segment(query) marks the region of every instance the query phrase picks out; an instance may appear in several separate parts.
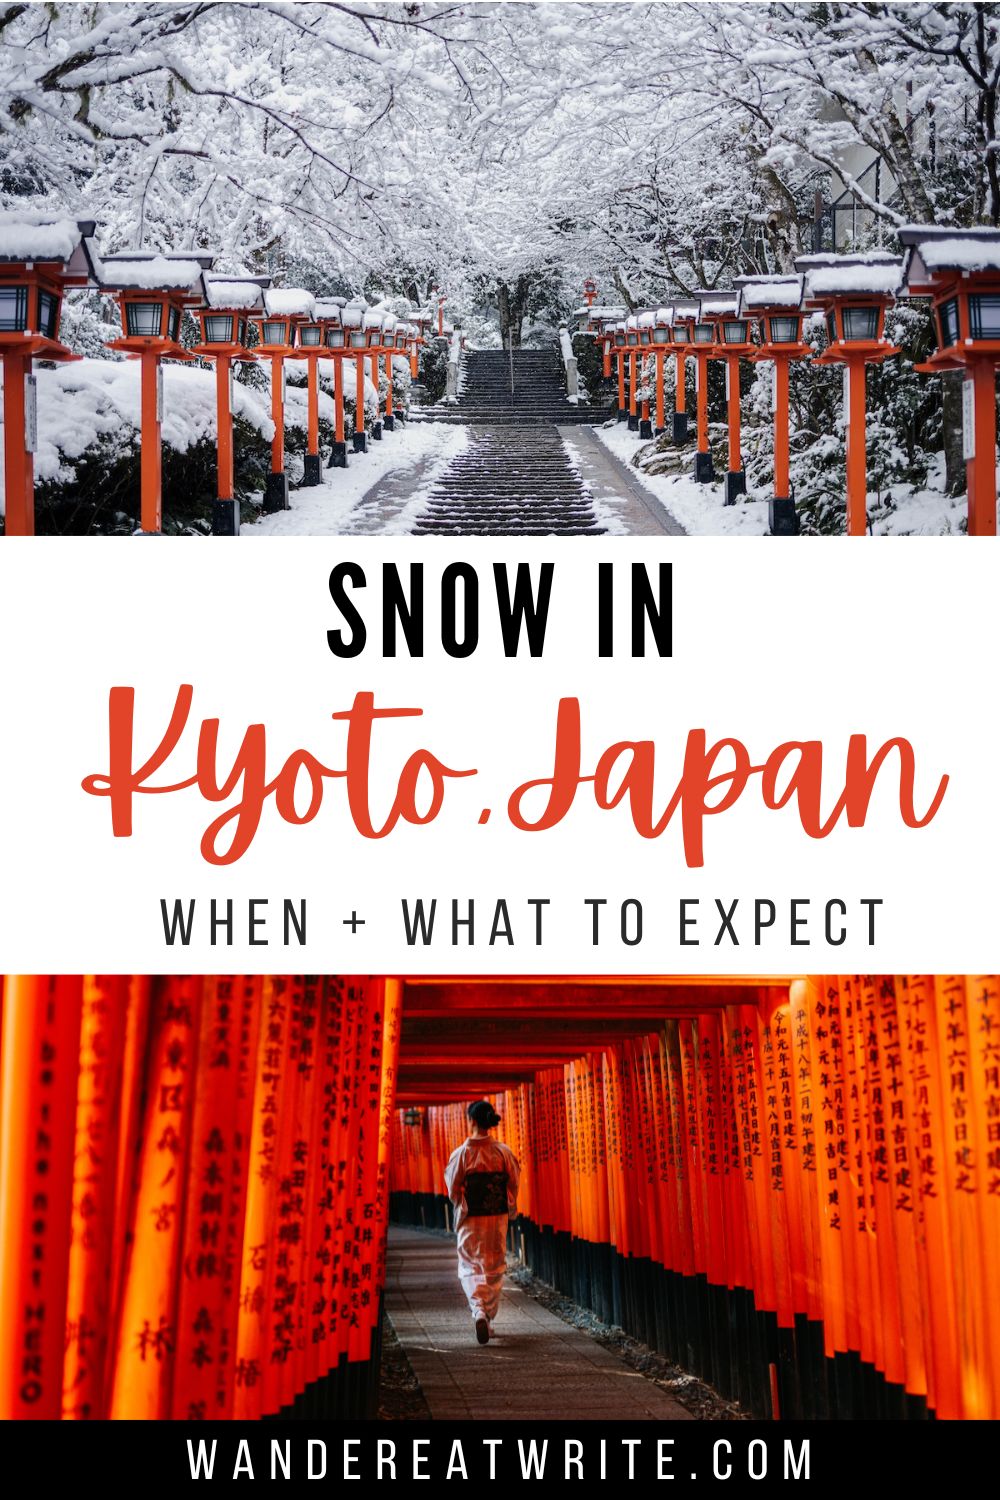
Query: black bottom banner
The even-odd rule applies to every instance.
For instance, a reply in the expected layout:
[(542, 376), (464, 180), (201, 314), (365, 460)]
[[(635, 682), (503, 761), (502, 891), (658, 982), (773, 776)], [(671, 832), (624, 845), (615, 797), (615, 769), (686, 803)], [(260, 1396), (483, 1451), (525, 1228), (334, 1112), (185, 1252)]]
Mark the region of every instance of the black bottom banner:
[(910, 1481), (930, 1485), (990, 1458), (993, 1431), (989, 1423), (804, 1423), (692, 1422), (426, 1422), (203, 1424), (171, 1423), (5, 1423), (3, 1438), (6, 1465), (72, 1484), (82, 1471), (92, 1477), (114, 1472), (117, 1482), (184, 1484), (188, 1482), (386, 1482), (415, 1480), (648, 1482), (675, 1481), (682, 1487), (782, 1480), (802, 1484), (853, 1483), (874, 1464), (896, 1484)]

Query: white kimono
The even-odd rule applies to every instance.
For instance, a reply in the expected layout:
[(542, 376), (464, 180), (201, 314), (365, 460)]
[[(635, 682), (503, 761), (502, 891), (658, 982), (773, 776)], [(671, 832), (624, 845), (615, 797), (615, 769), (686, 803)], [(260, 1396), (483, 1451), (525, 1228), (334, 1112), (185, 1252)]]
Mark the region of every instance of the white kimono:
[(444, 1171), (449, 1198), (456, 1210), (455, 1219), (458, 1247), (458, 1273), (473, 1319), (486, 1318), (491, 1325), (496, 1315), (503, 1284), (506, 1262), (506, 1238), (509, 1218), (516, 1215), (520, 1169), (518, 1161), (508, 1146), (489, 1138), (469, 1137), (451, 1156)]

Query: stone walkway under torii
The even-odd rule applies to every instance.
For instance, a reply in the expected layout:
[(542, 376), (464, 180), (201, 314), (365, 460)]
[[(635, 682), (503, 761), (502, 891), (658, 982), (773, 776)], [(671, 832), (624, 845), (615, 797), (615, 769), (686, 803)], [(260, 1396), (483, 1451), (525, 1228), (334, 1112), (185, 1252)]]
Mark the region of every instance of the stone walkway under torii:
[(386, 1310), (435, 1420), (694, 1420), (678, 1402), (584, 1332), (569, 1325), (508, 1281), (496, 1322), (497, 1337), (484, 1347), (476, 1343), (471, 1318), (457, 1280), (455, 1244), (451, 1239), (394, 1226), (390, 1231), (386, 1281)]

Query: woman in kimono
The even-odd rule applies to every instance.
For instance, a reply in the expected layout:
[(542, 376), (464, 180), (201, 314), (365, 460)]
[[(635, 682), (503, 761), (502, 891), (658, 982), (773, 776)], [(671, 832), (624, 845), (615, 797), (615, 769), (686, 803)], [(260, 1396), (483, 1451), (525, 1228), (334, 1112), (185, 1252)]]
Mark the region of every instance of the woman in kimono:
[(504, 1280), (506, 1261), (506, 1238), (509, 1219), (516, 1215), (520, 1166), (510, 1147), (491, 1138), (490, 1131), (500, 1123), (500, 1117), (488, 1100), (479, 1100), (468, 1107), (470, 1133), (465, 1142), (452, 1153), (444, 1172), (449, 1199), (454, 1206), (458, 1249), (458, 1275), (473, 1318), (477, 1342), (485, 1345), (491, 1336)]

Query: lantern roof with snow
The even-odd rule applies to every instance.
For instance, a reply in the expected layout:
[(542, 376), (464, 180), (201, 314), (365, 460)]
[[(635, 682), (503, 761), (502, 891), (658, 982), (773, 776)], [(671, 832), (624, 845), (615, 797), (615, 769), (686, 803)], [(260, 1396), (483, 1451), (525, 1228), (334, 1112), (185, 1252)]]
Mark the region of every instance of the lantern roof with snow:
[(723, 292), (713, 291), (700, 294), (698, 301), (698, 315), (703, 320), (736, 315), (738, 304), (738, 294), (734, 291), (727, 291)]
[(317, 319), (341, 323), (343, 311), (346, 304), (346, 298), (329, 296), (316, 298), (315, 303), (315, 315)]
[(167, 292), (198, 300), (206, 300), (206, 273), (211, 269), (216, 257), (212, 252), (187, 251), (181, 252), (167, 251), (153, 252), (128, 251), (99, 256), (96, 266), (99, 282), (102, 290), (116, 292)]
[(802, 304), (803, 279), (799, 274), (777, 275), (762, 275), (738, 277), (735, 284), (739, 295), (739, 309), (742, 316), (756, 315), (766, 309), (787, 309), (789, 313), (797, 312)]
[(652, 310), (647, 310), (638, 314), (637, 323), (640, 328), (653, 328), (656, 324), (656, 313)]
[(381, 329), (385, 324), (385, 315), (381, 312), (373, 309), (365, 313), (363, 319), (363, 326), (367, 329)]
[(303, 288), (281, 288), (269, 287), (264, 294), (264, 307), (267, 316), (272, 318), (285, 317), (295, 317), (314, 318), (316, 314), (316, 307), (314, 295)]
[(355, 300), (345, 303), (342, 312), (342, 319), (345, 327), (358, 329), (362, 328), (367, 305), (364, 301)]
[(208, 307), (214, 309), (224, 309), (228, 311), (259, 312), (264, 304), (264, 294), (270, 286), (270, 276), (228, 276), (223, 274), (205, 276), (205, 300)]
[(987, 275), (1000, 276), (1000, 229), (988, 226), (979, 226), (966, 229), (932, 226), (905, 226), (898, 231), (904, 250), (904, 281), (907, 292), (912, 295), (926, 295), (945, 279)]
[(892, 300), (900, 288), (902, 277), (902, 259), (890, 252), (870, 251), (857, 254), (815, 254), (798, 257), (795, 263), (796, 270), (804, 273), (804, 304), (814, 306), (838, 297), (875, 297)]
[(93, 242), (96, 226), (94, 220), (16, 210), (0, 214), (0, 262), (31, 263), (58, 267), (63, 277), (81, 285), (96, 283), (96, 253)]
[(699, 301), (693, 298), (680, 298), (673, 301), (671, 305), (674, 321), (681, 320), (688, 321), (697, 318), (699, 314)]

